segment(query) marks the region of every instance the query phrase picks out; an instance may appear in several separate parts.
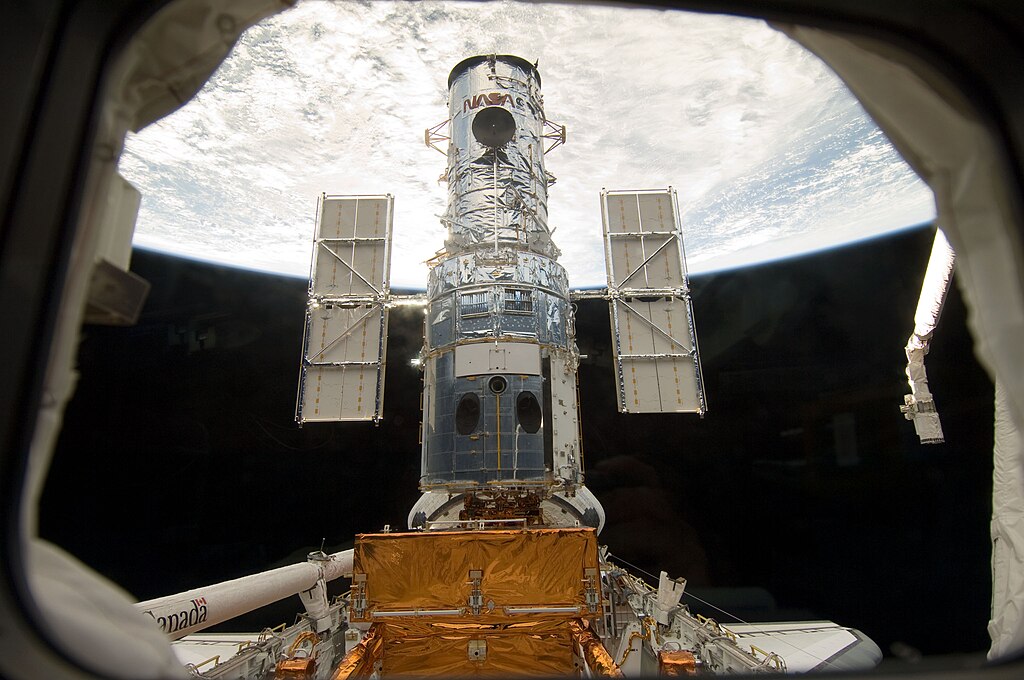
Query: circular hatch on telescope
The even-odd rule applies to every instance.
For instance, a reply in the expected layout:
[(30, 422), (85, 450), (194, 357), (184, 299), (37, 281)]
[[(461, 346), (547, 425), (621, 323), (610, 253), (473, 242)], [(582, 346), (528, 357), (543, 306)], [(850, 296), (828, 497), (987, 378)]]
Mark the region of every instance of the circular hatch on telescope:
[(514, 117), (507, 109), (495, 105), (481, 109), (475, 116), (472, 125), (472, 131), (475, 138), (482, 144), (492, 147), (499, 147), (511, 140), (514, 136), (516, 127)]

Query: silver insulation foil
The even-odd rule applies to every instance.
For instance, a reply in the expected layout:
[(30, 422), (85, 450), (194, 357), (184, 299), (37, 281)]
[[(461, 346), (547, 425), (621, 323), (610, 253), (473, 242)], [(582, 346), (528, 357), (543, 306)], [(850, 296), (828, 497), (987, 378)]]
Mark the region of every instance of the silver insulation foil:
[[(544, 115), (539, 76), (535, 68), (523, 59), (500, 57), (483, 57), (465, 61), (453, 71), (449, 89), (450, 143), (446, 178), (449, 196), (448, 207), (443, 219), (450, 231), (446, 246), (449, 252), (482, 248), (498, 251), (503, 245), (515, 245), (555, 259), (559, 253), (551, 240), (547, 219), (547, 190), (549, 179), (544, 167)], [(474, 115), (494, 105), (510, 112), (515, 122), (514, 138), (496, 149), (478, 142), (472, 131)]]
[(443, 219), (449, 230), (445, 248), (430, 270), (425, 321), (423, 426), (421, 490), (455, 493), (509, 489), (574, 490), (581, 480), (575, 385), (576, 350), (566, 271), (554, 260), (558, 255), (547, 226), (547, 186), (542, 135), (545, 123), (538, 72), (521, 57), (473, 57), (456, 66), (449, 79), (450, 139), (448, 154), (448, 207)]
[(462, 254), (446, 259), (433, 269), (429, 280), (426, 334), (428, 353), (453, 345), (460, 339), (491, 337), (498, 339), (520, 337), (568, 348), (572, 339), (571, 318), (568, 307), (568, 283), (565, 269), (552, 259), (525, 252), (511, 254), (512, 261), (499, 264), (473, 253)]

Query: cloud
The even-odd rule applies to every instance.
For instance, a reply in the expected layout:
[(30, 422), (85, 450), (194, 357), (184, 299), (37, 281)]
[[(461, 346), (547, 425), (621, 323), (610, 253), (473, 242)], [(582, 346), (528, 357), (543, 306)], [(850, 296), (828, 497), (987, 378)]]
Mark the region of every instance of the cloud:
[(547, 116), (568, 127), (570, 141), (547, 157), (548, 170), (559, 178), (549, 197), (549, 217), (573, 286), (601, 285), (604, 279), (599, 190), (676, 186), (693, 271), (730, 261), (755, 261), (784, 245), (789, 254), (927, 221), (934, 215), (931, 196), (827, 67), (783, 35), (754, 20), (668, 11), (568, 4), (419, 2), (333, 3), (309, 0), (249, 30), (204, 89), (188, 105), (128, 140), (120, 169), (145, 195), (135, 237), (139, 246), (306, 277), (318, 194), (392, 194), (396, 196), (393, 286), (424, 286), (427, 260), (441, 246), (445, 233), (437, 218), (445, 209), (444, 158), (422, 144), (423, 130), (445, 118), (448, 70), (465, 57), (483, 53), (509, 53), (540, 62)]

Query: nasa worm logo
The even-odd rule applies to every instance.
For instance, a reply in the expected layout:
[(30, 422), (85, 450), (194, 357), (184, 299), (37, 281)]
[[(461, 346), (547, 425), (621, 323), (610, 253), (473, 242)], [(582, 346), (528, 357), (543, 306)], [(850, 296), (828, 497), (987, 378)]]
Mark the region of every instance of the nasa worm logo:
[(521, 110), (529, 109), (533, 114), (535, 108), (521, 97), (513, 97), (508, 94), (497, 92), (483, 94), (478, 94), (470, 98), (465, 99), (463, 105), (463, 113), (476, 109), (482, 106), (509, 106)]

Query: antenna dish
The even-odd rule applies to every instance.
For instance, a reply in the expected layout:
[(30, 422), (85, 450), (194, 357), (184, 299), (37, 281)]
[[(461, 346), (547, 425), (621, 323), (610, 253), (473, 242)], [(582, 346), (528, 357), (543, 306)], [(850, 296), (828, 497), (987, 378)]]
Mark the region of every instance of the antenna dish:
[(516, 129), (514, 117), (507, 109), (496, 106), (492, 106), (481, 109), (475, 116), (472, 125), (473, 136), (482, 144), (490, 147), (499, 147), (507, 143), (514, 137)]

